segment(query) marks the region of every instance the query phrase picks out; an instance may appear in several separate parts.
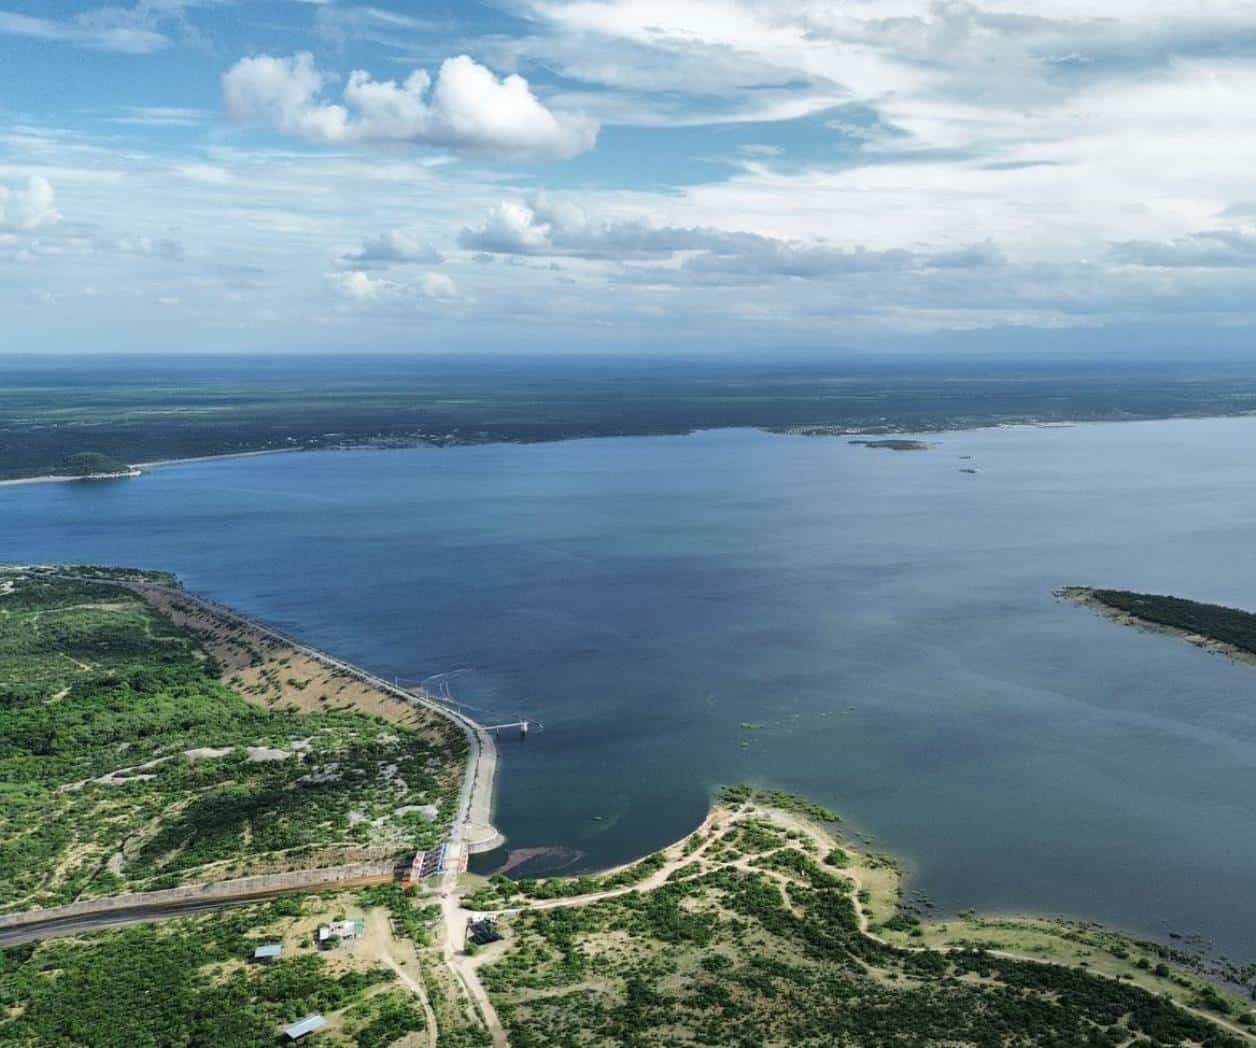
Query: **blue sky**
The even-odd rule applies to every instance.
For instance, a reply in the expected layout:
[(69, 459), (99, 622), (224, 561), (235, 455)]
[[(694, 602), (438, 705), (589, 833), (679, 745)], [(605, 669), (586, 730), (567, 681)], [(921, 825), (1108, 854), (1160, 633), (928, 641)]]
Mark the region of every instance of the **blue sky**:
[(984, 350), (1194, 354), (1249, 345), (1256, 276), (1256, 5), (1225, 0), (1192, 7), (1167, 0), (796, 0), (502, 0), (498, 3), (199, 0), (100, 3), (0, 0), (0, 349), (25, 352), (342, 350), (654, 352)]

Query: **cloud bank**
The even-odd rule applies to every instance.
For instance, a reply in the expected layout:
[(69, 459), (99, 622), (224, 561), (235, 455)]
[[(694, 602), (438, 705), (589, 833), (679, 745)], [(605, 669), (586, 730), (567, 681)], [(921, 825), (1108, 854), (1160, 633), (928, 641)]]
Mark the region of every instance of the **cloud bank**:
[[(859, 245), (844, 247), (813, 240), (789, 239), (709, 227), (660, 226), (641, 218), (594, 221), (580, 207), (537, 194), (526, 203), (506, 200), (493, 207), (480, 225), (462, 229), (458, 241), (462, 248), (492, 255), (576, 258), (627, 263), (644, 262), (659, 263), (652, 271), (659, 280), (678, 273), (690, 281), (706, 279), (712, 282), (751, 282), (776, 278), (828, 279), (856, 273), (934, 269), (975, 269), (1002, 265), (1003, 255), (992, 243), (967, 244), (959, 248), (925, 251), (896, 248), (875, 251)], [(676, 259), (679, 266), (662, 267)]]
[(323, 144), (400, 142), (455, 150), (488, 152), (519, 157), (549, 159), (571, 157), (593, 148), (598, 132), (597, 122), (578, 114), (555, 114), (538, 100), (523, 77), (514, 74), (500, 78), (464, 54), (443, 61), (434, 80), (425, 70), (417, 70), (402, 82), (375, 80), (363, 70), (351, 72), (339, 103), (327, 102), (322, 93), (333, 78), (317, 68), (310, 53), (302, 52), (287, 58), (264, 54), (240, 60), (221, 78), (225, 113), (236, 122), (265, 124), (280, 132)]

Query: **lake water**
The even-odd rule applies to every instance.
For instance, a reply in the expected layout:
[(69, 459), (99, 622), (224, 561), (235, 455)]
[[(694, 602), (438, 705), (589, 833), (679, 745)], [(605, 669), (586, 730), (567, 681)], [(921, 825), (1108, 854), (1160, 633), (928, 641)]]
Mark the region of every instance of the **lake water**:
[(1234, 665), (1171, 638), (1120, 627), (1051, 596), (1068, 583), (1132, 588), (1256, 608), (1256, 420), (1236, 419), (976, 431), (941, 435), (933, 451), (903, 453), (748, 431), (467, 448), (303, 453), (164, 466), (137, 480), (0, 487), (0, 559), (114, 563), (175, 570), (188, 585), (390, 677), (450, 675), (452, 692), (485, 719), (537, 718), (545, 729), (525, 744), (504, 741), (498, 819), (512, 849), (555, 846), (580, 853), (573, 870), (622, 862), (683, 835), (701, 819), (715, 784), (751, 780), (800, 792), (830, 805), (907, 861), (914, 882), (945, 910), (968, 906), (1075, 914), (1150, 933), (1202, 931), (1235, 957), (1256, 958), (1256, 668)]

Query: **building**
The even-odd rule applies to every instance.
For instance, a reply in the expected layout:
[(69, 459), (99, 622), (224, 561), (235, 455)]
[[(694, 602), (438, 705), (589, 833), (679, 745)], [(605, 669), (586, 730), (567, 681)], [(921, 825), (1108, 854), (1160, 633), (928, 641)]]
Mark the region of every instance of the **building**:
[(365, 927), (365, 922), (363, 918), (355, 918), (321, 925), (316, 932), (316, 944), (321, 948), (330, 948), (343, 942), (356, 940), (363, 932)]
[(282, 944), (276, 943), (269, 943), (258, 946), (255, 950), (253, 956), (254, 960), (260, 963), (268, 964), (280, 958), (283, 950)]
[(328, 1022), (322, 1015), (312, 1014), (284, 1028), (283, 1033), (286, 1040), (291, 1043), (301, 1043), (315, 1033), (320, 1031), (328, 1026)]

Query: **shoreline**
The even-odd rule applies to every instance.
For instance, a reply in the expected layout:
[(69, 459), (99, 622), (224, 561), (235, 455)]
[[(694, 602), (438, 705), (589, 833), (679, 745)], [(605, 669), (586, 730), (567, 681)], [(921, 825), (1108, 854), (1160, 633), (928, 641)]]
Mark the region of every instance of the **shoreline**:
[(1066, 429), (1096, 425), (1121, 425), (1157, 422), (1194, 422), (1211, 420), (1256, 418), (1256, 410), (1222, 414), (1168, 415), (1140, 418), (1033, 420), (994, 420), (938, 427), (875, 429), (858, 428), (835, 424), (831, 426), (802, 424), (794, 426), (740, 425), (693, 427), (671, 433), (574, 434), (547, 439), (522, 441), (503, 439), (441, 443), (420, 440), (410, 443), (379, 445), (368, 442), (273, 448), (169, 458), (133, 463), (131, 468), (137, 472), (84, 476), (49, 474), (0, 479), (0, 487), (39, 483), (57, 483), (96, 479), (126, 479), (140, 475), (145, 470), (174, 465), (299, 452), (362, 450), (407, 450), (432, 448), (469, 447), (527, 443), (545, 444), (584, 440), (642, 437), (690, 436), (697, 433), (744, 429), (775, 436), (815, 439), (852, 437), (878, 439), (900, 436), (924, 437), (983, 430), (1038, 429)]
[[(84, 580), (125, 587), (160, 609), (158, 598), (184, 602), (208, 615), (230, 621), (271, 641), (287, 647), (333, 671), (346, 674), (389, 698), (426, 709), (462, 730), (468, 747), (458, 807), (450, 826), (449, 842), (469, 855), (492, 850), (503, 845), (506, 839), (493, 823), (497, 778), (497, 750), (495, 740), (483, 726), (461, 711), (444, 703), (425, 691), (411, 691), (399, 687), (371, 672), (303, 642), (276, 628), (211, 599), (182, 588), (168, 586), (138, 578), (87, 578)], [(39, 567), (32, 565), (14, 565), (13, 567)]]
[(0, 480), (0, 487), (42, 483), (58, 483), (89, 480), (128, 479), (141, 476), (145, 470), (166, 466), (227, 459), (235, 459), (302, 451), (334, 450), (329, 447), (299, 448), (292, 447), (260, 449), (252, 451), (236, 452), (154, 460), (134, 463), (128, 471), (119, 473), (80, 475), (49, 474)]
[(0, 480), (0, 486), (7, 486), (46, 483), (55, 483), (79, 481), (90, 481), (128, 479), (141, 476), (143, 471), (141, 465), (137, 465), (124, 472), (88, 474), (84, 475), (67, 475), (55, 474)]
[(1175, 626), (1164, 624), (1109, 605), (1095, 595), (1095, 590), (1091, 587), (1067, 586), (1055, 591), (1054, 596), (1093, 611), (1105, 619), (1119, 625), (1136, 628), (1146, 632), (1171, 636), (1184, 641), (1208, 654), (1220, 655), (1234, 662), (1256, 666), (1256, 653), (1229, 643)]
[[(567, 874), (534, 880), (532, 888), (503, 893), (483, 877), (475, 877), (476, 890), (466, 894), (458, 911), (459, 923), (484, 917), (513, 922), (522, 914), (593, 906), (608, 898), (648, 893), (685, 880), (696, 884), (719, 868), (748, 871), (768, 868), (755, 860), (754, 845), (746, 856), (735, 843), (732, 853), (720, 852), (720, 837), (730, 837), (736, 826), (766, 821), (811, 843), (813, 856), (838, 855), (830, 875), (846, 882), (843, 889), (851, 903), (860, 937), (904, 954), (964, 957), (980, 952), (994, 958), (1076, 972), (1166, 998), (1178, 1009), (1253, 1044), (1256, 1033), (1238, 1017), (1249, 1013), (1247, 986), (1205, 961), (1193, 961), (1175, 949), (1096, 922), (1028, 913), (1001, 912), (934, 915), (905, 896), (902, 863), (895, 857), (854, 841), (804, 799), (797, 806), (790, 795), (766, 794), (752, 787), (739, 797), (728, 789), (713, 796), (704, 819), (691, 832), (642, 858), (585, 876), (581, 892), (537, 892), (534, 886), (581, 881)], [(1211, 1010), (1200, 996), (1209, 986), (1219, 990), (1230, 1011)], [(505, 952), (499, 948), (487, 963), (503, 958)], [(525, 989), (518, 1001), (530, 1003)]]
[(249, 629), (281, 643), (332, 669), (345, 672), (386, 695), (426, 708), (461, 728), (468, 742), (467, 764), (459, 799), (459, 807), (451, 826), (450, 842), (464, 846), (469, 855), (492, 850), (505, 843), (505, 838), (492, 823), (496, 786), (497, 753), (494, 739), (480, 724), (467, 715), (426, 693), (403, 689), (364, 669), (305, 643), (279, 630), (208, 598), (187, 590), (140, 582), (127, 586), (142, 592), (153, 590), (175, 599), (185, 600), (211, 613), (232, 619)]

